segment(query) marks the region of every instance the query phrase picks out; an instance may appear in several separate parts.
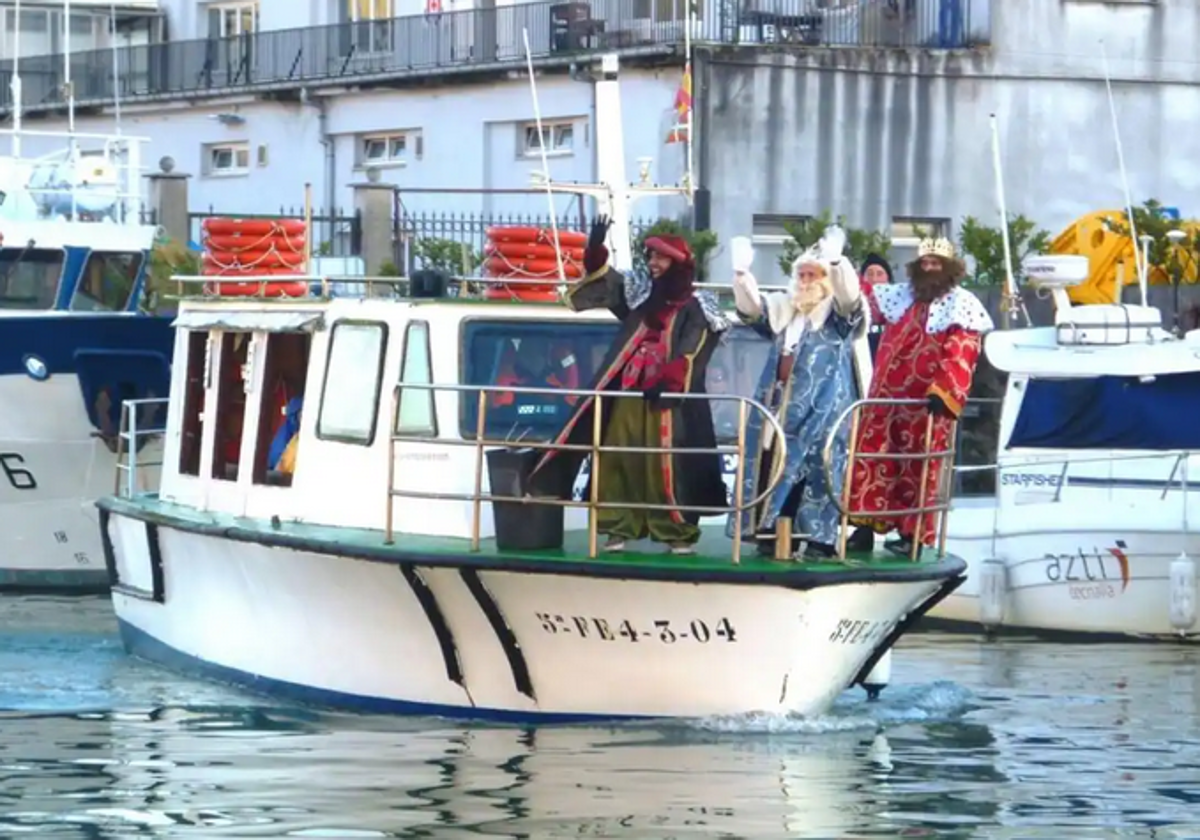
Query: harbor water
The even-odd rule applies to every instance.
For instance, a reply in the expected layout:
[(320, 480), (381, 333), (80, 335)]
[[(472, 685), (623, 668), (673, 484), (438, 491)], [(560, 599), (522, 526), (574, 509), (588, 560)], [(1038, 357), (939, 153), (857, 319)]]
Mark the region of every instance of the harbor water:
[(994, 837), (1001, 838), (1200, 837), (1200, 647), (1168, 644), (1058, 644), (1027, 640), (915, 633), (903, 640), (894, 657), (893, 685), (873, 704), (860, 691), (846, 692), (830, 714), (816, 721), (764, 716), (616, 726), (515, 727), (341, 714), (287, 706), (239, 690), (187, 679), (124, 656), (107, 598), (0, 597), (0, 838), (211, 837), (286, 838), (704, 838)]

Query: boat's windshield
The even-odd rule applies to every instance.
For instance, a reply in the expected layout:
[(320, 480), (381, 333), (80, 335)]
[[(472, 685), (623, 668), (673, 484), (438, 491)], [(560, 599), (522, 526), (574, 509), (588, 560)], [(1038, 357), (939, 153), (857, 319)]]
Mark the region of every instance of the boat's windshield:
[(0, 308), (40, 310), (52, 309), (55, 304), (64, 262), (64, 252), (59, 249), (27, 249), (9, 248), (0, 253)]
[(1194, 419), (1200, 415), (1200, 373), (1159, 375), (1145, 381), (1136, 377), (1105, 376), (1082, 379), (1032, 379), (1025, 385), (1023, 398), (1007, 447), (1062, 449), (1172, 450), (1177, 449), (1200, 449), (1200, 425)]
[[(463, 384), (585, 389), (589, 387), (617, 334), (618, 324), (611, 322), (576, 322), (517, 320), (473, 320), (464, 326)], [(546, 440), (553, 436), (568, 419), (579, 398), (536, 394), (502, 394), (490, 396), (486, 428), (488, 438)], [(707, 382), (708, 392), (753, 396), (770, 345), (751, 330), (736, 326), (726, 334), (709, 365)], [(713, 401), (714, 422), (719, 437), (728, 441), (736, 438), (738, 409), (735, 401)], [(462, 435), (472, 436), (476, 427), (478, 402), (466, 397), (461, 402), (460, 419)]]
[(96, 252), (90, 253), (69, 306), (73, 311), (125, 311), (128, 307), (131, 296), (141, 269), (143, 258), (140, 253)]

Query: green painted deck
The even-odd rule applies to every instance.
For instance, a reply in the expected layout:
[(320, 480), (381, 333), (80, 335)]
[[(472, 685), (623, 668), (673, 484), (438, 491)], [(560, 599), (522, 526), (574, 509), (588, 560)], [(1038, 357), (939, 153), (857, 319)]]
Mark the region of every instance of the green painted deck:
[(935, 551), (927, 548), (916, 563), (878, 547), (875, 552), (850, 554), (845, 561), (799, 562), (759, 557), (751, 545), (744, 550), (739, 564), (732, 563), (732, 541), (725, 536), (723, 526), (706, 526), (695, 555), (672, 555), (664, 546), (648, 541), (631, 542), (625, 552), (587, 557), (587, 532), (567, 532), (561, 549), (533, 551), (501, 551), (492, 539), (482, 540), (479, 552), (471, 552), (470, 539), (413, 535), (397, 532), (393, 545), (385, 544), (383, 530), (338, 527), (283, 521), (275, 528), (270, 521), (219, 514), (164, 502), (151, 496), (132, 499), (109, 497), (98, 502), (101, 509), (164, 526), (236, 540), (388, 562), (518, 569), (546, 573), (590, 574), (608, 577), (647, 577), (684, 579), (745, 578), (762, 582), (812, 576), (886, 580), (943, 578), (960, 574), (966, 564), (954, 557), (938, 558)]

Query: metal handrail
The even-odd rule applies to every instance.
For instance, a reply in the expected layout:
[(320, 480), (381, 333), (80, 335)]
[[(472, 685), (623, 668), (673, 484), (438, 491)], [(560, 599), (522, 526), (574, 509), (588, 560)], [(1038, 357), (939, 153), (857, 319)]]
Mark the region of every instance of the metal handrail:
[[(183, 295), (183, 287), (199, 285), (205, 287), (223, 283), (257, 283), (260, 287), (255, 295), (238, 295), (239, 298), (266, 298), (265, 289), (270, 284), (301, 281), (321, 286), (321, 293), (285, 298), (281, 300), (322, 300), (330, 297), (330, 287), (334, 284), (365, 286), (368, 295), (376, 285), (396, 291), (411, 284), (411, 276), (358, 276), (299, 273), (289, 275), (256, 275), (234, 276), (206, 275), (174, 275), (169, 279), (179, 285), (179, 299), (220, 299), (220, 294), (188, 296)], [(573, 283), (564, 284), (559, 277), (534, 278), (472, 277), (457, 275), (447, 275), (447, 280), (454, 284), (488, 287), (524, 286), (569, 288)], [(721, 294), (732, 294), (732, 285), (712, 283), (696, 283), (694, 288)], [(784, 286), (758, 286), (761, 292), (784, 292), (788, 288)], [(274, 301), (282, 298), (269, 298)]]
[[(392, 422), (389, 438), (388, 487), (385, 526), (385, 543), (394, 543), (394, 517), (392, 499), (401, 497), (448, 501), (467, 501), (473, 504), (471, 547), (473, 552), (480, 549), (480, 520), (483, 502), (509, 502), (567, 507), (583, 507), (589, 510), (589, 558), (596, 558), (598, 551), (598, 531), (597, 510), (606, 509), (672, 510), (714, 514), (735, 514), (732, 563), (739, 563), (742, 538), (742, 512), (756, 506), (773, 493), (783, 477), (784, 461), (779, 458), (773, 467), (767, 488), (748, 503), (744, 497), (745, 447), (748, 410), (752, 408), (762, 414), (774, 433), (782, 440), (784, 432), (777, 419), (762, 403), (747, 397), (729, 394), (663, 393), (662, 400), (703, 400), (736, 401), (739, 405), (737, 445), (718, 445), (712, 448), (638, 447), (609, 446), (601, 443), (603, 399), (645, 399), (640, 392), (610, 392), (599, 390), (512, 386), (425, 383), (398, 383), (393, 390)], [(656, 504), (637, 502), (603, 502), (599, 501), (600, 455), (618, 452), (656, 454), (737, 454), (733, 505), (722, 507)], [(534, 449), (591, 453), (591, 492), (588, 500), (503, 496), (482, 492), (482, 482), (485, 446), (511, 447), (515, 444)], [(559, 444), (543, 441), (492, 440), (486, 437), (487, 398), (490, 393), (589, 397), (595, 399), (591, 444)], [(475, 449), (474, 493), (468, 494), (399, 490), (395, 488), (395, 443), (471, 446)], [(477, 392), (479, 401), (475, 433), (473, 439), (441, 439), (434, 437), (397, 434), (402, 393), (406, 389), (430, 392)]]
[(1197, 451), (1172, 449), (1137, 455), (1132, 454), (1122, 455), (1075, 457), (1065, 456), (1049, 457), (1038, 460), (1033, 459), (980, 465), (958, 465), (953, 468), (954, 472), (963, 474), (987, 472), (998, 474), (1006, 470), (1035, 468), (1062, 464), (1053, 500), (1060, 501), (1063, 487), (1070, 483), (1069, 468), (1078, 464), (1110, 464), (1125, 461), (1159, 460), (1174, 459), (1170, 475), (1163, 481), (1160, 499), (1165, 499), (1174, 484), (1178, 483), (1180, 490), (1186, 493), (1190, 484), (1185, 474), (1177, 483), (1176, 476), (1191, 457), (1200, 455)]
[[(163, 466), (164, 462), (160, 461), (142, 463), (138, 461), (138, 450), (137, 443), (140, 438), (166, 434), (166, 425), (149, 429), (139, 429), (137, 423), (137, 408), (146, 405), (168, 405), (169, 398), (153, 398), (127, 399), (121, 402), (118, 427), (116, 459), (114, 475), (114, 494), (131, 498), (136, 495), (137, 470), (141, 467)], [(126, 482), (125, 493), (121, 494), (121, 477), (124, 472)]]
[(949, 438), (951, 442), (949, 449), (931, 451), (935, 419), (933, 412), (929, 413), (925, 428), (923, 449), (918, 453), (857, 453), (857, 447), (861, 409), (873, 406), (900, 407), (922, 407), (927, 405), (926, 399), (867, 398), (855, 401), (842, 412), (833, 424), (822, 451), (822, 463), (827, 485), (831, 490), (835, 485), (833, 473), (833, 448), (842, 425), (850, 418), (850, 427), (847, 459), (841, 495), (830, 493), (841, 518), (837, 556), (844, 559), (848, 536), (849, 520), (853, 517), (882, 517), (917, 516), (916, 528), (912, 538), (911, 560), (918, 560), (923, 535), (924, 515), (930, 513), (938, 514), (937, 539), (939, 557), (945, 553), (950, 495), (946, 490), (949, 482), (939, 481), (939, 495), (944, 495), (944, 501), (931, 505), (905, 509), (863, 510), (849, 510), (854, 468), (858, 460), (920, 460), (922, 464), (917, 500), (919, 504), (924, 501), (928, 485), (930, 461), (937, 459), (941, 462), (938, 468), (944, 473), (953, 462), (956, 450), (954, 433), (957, 420), (951, 419)]

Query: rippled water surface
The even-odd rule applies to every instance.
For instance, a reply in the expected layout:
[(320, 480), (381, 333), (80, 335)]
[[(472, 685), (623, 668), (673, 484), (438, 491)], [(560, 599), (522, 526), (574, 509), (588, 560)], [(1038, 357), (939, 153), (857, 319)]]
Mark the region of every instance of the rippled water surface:
[(861, 692), (847, 693), (828, 717), (810, 722), (778, 717), (711, 719), (678, 724), (530, 728), (469, 726), (437, 720), (341, 715), (285, 706), (221, 686), (186, 680), (124, 656), (106, 599), (0, 598), (0, 837), (76, 838), (180, 837), (701, 838), (995, 837), (999, 838), (1200, 837), (1200, 648), (1168, 645), (1069, 645), (931, 635), (911, 636), (896, 653), (893, 684), (878, 703), (866, 704)]

